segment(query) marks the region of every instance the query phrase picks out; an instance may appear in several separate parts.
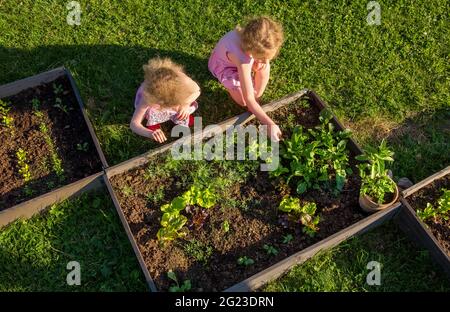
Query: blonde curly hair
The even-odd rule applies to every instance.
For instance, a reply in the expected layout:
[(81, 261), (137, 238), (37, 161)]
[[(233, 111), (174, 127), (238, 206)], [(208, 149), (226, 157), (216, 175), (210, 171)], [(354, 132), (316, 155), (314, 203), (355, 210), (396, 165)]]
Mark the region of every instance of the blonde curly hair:
[(283, 30), (281, 24), (266, 16), (261, 16), (250, 20), (244, 27), (237, 26), (236, 28), (241, 38), (241, 47), (243, 51), (251, 53), (253, 57), (260, 59), (270, 58), (271, 59), (277, 56), (284, 40)]
[(147, 64), (143, 66), (144, 74), (145, 74), (143, 95), (148, 102), (155, 103), (168, 108), (184, 104), (186, 99), (195, 92), (190, 84), (187, 83), (180, 74), (185, 74), (182, 66), (173, 62), (173, 61), (168, 58), (161, 58), (157, 57), (149, 60)]

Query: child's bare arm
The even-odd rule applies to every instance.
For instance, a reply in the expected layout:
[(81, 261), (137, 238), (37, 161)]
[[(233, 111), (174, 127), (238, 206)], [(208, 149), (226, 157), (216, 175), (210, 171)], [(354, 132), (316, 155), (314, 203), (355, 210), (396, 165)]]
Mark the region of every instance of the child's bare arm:
[(161, 143), (167, 140), (167, 139), (162, 130), (158, 130), (154, 131), (149, 130), (143, 126), (142, 127), (142, 122), (144, 119), (145, 114), (148, 107), (149, 106), (139, 104), (136, 108), (131, 120), (130, 125), (131, 130), (135, 133), (139, 135), (147, 138), (151, 138)]
[[(255, 72), (255, 86), (254, 86), (256, 98), (260, 98), (263, 94), (268, 83), (270, 76), (270, 64), (271, 63), (268, 62), (264, 63), (258, 63), (257, 65), (257, 69)], [(255, 64), (253, 67), (254, 71), (255, 69)]]
[(254, 114), (261, 123), (269, 126), (269, 132), (272, 138), (279, 140), (281, 137), (281, 132), (276, 124), (272, 120), (264, 111), (256, 100), (252, 81), (251, 76), (251, 64), (241, 64), (237, 66), (240, 80), (243, 99), (250, 112)]

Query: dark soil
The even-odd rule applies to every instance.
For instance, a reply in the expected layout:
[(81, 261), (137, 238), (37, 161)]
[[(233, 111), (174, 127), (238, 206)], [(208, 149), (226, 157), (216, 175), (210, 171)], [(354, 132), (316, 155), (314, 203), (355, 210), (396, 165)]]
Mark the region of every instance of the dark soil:
[[(313, 238), (293, 229), (286, 229), (280, 224), (277, 209), (283, 196), (296, 192), (287, 185), (269, 177), (268, 173), (258, 170), (243, 183), (237, 183), (227, 191), (227, 196), (239, 203), (245, 203), (246, 209), (225, 205), (226, 199), (220, 200), (216, 206), (208, 211), (209, 216), (201, 231), (191, 230), (187, 239), (180, 239), (161, 248), (156, 238), (161, 216), (159, 206), (148, 201), (147, 194), (154, 192), (162, 185), (167, 186), (161, 202), (166, 203), (186, 190), (190, 185), (180, 185), (179, 180), (186, 172), (178, 171), (178, 176), (155, 176), (146, 181), (144, 177), (146, 166), (135, 169), (112, 177), (111, 181), (117, 195), (125, 216), (141, 252), (148, 269), (159, 290), (167, 290), (172, 283), (167, 278), (167, 272), (172, 269), (181, 281), (190, 279), (193, 286), (192, 291), (221, 291), (235, 284), (289, 256), (357, 222), (365, 217), (358, 204), (360, 180), (356, 173), (350, 176), (341, 195), (335, 195), (325, 189), (308, 191), (301, 200), (316, 202), (321, 218), (317, 235)], [(312, 127), (317, 124), (319, 111), (313, 107), (301, 107), (297, 102), (270, 114), (274, 119), (279, 120), (285, 135), (289, 135), (291, 124), (283, 121), (290, 117), (292, 124), (300, 124), (306, 127)], [(187, 241), (193, 239), (213, 248), (213, 252), (206, 264), (195, 260), (186, 253), (183, 247)], [(254, 259), (254, 264), (246, 267), (237, 264), (237, 258), (244, 256)], [(276, 256), (268, 255), (262, 246), (266, 244), (274, 246), (279, 252)], [(230, 231), (226, 233), (220, 227), (226, 219), (230, 225)], [(294, 239), (286, 244), (282, 242), (285, 234), (292, 234)], [(153, 161), (152, 166), (159, 165)]]
[[(438, 199), (442, 196), (442, 189), (450, 189), (450, 174), (445, 176), (432, 182), (432, 183), (421, 189), (407, 198), (408, 201), (414, 210), (424, 209), (428, 203), (436, 207)], [(427, 220), (426, 223), (433, 234), (450, 257), (450, 220), (445, 220), (441, 217), (437, 217), (439, 218)]]
[[(102, 170), (102, 165), (81, 112), (69, 81), (66, 77), (62, 77), (52, 82), (25, 90), (13, 96), (1, 100), (10, 104), (11, 108), (8, 116), (13, 118), (13, 126), (10, 128), (0, 125), (0, 178), (0, 210), (6, 209), (29, 199), (36, 197), (61, 186), (66, 185)], [(50, 150), (39, 127), (41, 120), (45, 123), (58, 155), (61, 160), (64, 171), (63, 177), (57, 176), (52, 167), (52, 162), (50, 158)], [(21, 148), (27, 152), (26, 160), (29, 165), (32, 179), (26, 184), (18, 171), (16, 152)], [(40, 110), (43, 114), (42, 119), (38, 118), (33, 112), (31, 101), (35, 98), (40, 101)], [(68, 113), (54, 106), (57, 97), (59, 97), (68, 109)], [(54, 94), (53, 83), (62, 86), (62, 91), (58, 96)], [(87, 151), (77, 151), (77, 144), (88, 143)]]

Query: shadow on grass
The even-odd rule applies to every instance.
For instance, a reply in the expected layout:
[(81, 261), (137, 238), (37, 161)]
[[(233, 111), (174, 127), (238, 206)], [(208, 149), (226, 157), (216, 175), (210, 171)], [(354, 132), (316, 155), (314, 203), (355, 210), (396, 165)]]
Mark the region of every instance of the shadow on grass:
[(2, 74), (2, 84), (27, 77), (60, 66), (65, 66), (71, 71), (78, 85), (85, 104), (92, 120), (108, 162), (112, 165), (131, 158), (157, 146), (154, 142), (133, 134), (129, 128), (129, 124), (134, 108), (133, 104), (136, 91), (143, 79), (142, 67), (149, 59), (157, 56), (167, 57), (184, 66), (188, 75), (198, 82), (202, 90), (199, 100), (199, 108), (196, 114), (203, 117), (203, 126), (221, 121), (242, 112), (242, 108), (233, 103), (226, 92), (210, 73), (207, 67), (208, 58), (201, 58), (181, 52), (132, 46), (108, 45), (52, 45), (42, 46), (30, 50), (13, 48), (0, 47), (0, 57), (3, 64), (21, 64), (21, 68), (10, 67), (7, 72)]
[[(47, 212), (25, 221), (17, 221), (1, 229), (0, 236), (0, 291), (146, 291), (143, 277), (128, 241), (118, 220), (111, 201), (105, 190), (101, 192), (92, 192), (70, 201), (66, 201), (51, 208)], [(66, 267), (69, 261), (79, 261), (81, 268), (81, 286), (68, 286), (65, 279), (70, 271)]]
[(450, 165), (450, 108), (446, 109), (440, 109), (433, 112), (424, 113), (412, 118), (408, 119), (396, 129), (392, 130), (387, 138), (389, 144), (393, 149), (395, 153), (395, 161), (393, 165), (393, 171), (395, 176), (400, 177), (406, 176), (415, 183)]

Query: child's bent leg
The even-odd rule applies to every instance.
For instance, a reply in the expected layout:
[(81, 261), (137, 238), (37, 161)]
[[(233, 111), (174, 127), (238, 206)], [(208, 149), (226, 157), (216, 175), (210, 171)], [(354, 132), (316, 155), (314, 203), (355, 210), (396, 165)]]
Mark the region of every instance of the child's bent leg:
[(270, 63), (263, 67), (265, 68), (255, 72), (255, 81), (254, 85), (255, 91), (255, 96), (256, 98), (260, 98), (264, 92), (269, 80), (270, 76)]
[(243, 98), (243, 96), (241, 88), (236, 88), (234, 89), (227, 89), (227, 90), (234, 101), (239, 105), (243, 107), (246, 107), (246, 104)]

